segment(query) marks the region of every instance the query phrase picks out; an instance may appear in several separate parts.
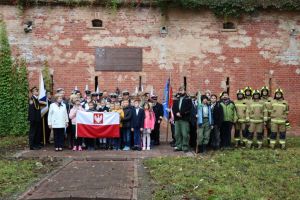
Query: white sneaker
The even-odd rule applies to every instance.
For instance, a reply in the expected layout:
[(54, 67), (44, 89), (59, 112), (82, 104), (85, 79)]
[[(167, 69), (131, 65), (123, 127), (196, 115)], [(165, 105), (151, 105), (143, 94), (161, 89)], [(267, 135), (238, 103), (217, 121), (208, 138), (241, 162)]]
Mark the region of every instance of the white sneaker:
[(150, 147), (147, 147), (147, 150), (150, 150)]
[(146, 150), (145, 146), (144, 148), (143, 146), (142, 150)]

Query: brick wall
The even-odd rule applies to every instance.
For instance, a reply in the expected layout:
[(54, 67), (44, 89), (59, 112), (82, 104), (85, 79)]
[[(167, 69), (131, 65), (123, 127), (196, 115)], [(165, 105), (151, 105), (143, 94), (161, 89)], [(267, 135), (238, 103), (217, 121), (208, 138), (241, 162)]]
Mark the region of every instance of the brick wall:
[[(280, 87), (284, 90), (286, 99), (290, 102), (290, 120), (294, 129), (300, 126), (300, 61), (294, 58), (300, 55), (297, 44), (300, 40), (299, 34), (291, 38), (289, 30), (294, 29), (300, 31), (300, 14), (290, 12), (264, 11), (255, 16), (245, 16), (240, 19), (231, 20), (237, 25), (236, 31), (230, 32), (221, 31), (223, 20), (215, 17), (210, 11), (204, 10), (196, 12), (179, 10), (171, 10), (168, 15), (168, 20), (164, 19), (158, 9), (149, 8), (123, 8), (114, 13), (110, 10), (101, 7), (81, 8), (53, 7), (40, 7), (27, 9), (22, 15), (15, 6), (0, 6), (0, 11), (7, 25), (9, 38), (14, 54), (25, 57), (29, 63), (29, 71), (30, 85), (38, 85), (38, 75), (43, 61), (48, 60), (54, 79), (54, 88), (63, 87), (68, 93), (77, 85), (82, 92), (87, 83), (91, 89), (94, 89), (94, 77), (98, 75), (100, 88), (113, 91), (117, 87), (133, 92), (138, 84), (139, 76), (142, 76), (144, 89), (149, 91), (153, 86), (155, 93), (161, 96), (166, 79), (171, 75), (173, 88), (178, 88), (183, 82), (183, 77), (187, 76), (188, 92), (193, 94), (200, 88), (204, 90), (209, 89), (214, 93), (218, 94), (224, 89), (226, 78), (230, 78), (230, 97), (235, 98), (236, 89), (249, 85), (253, 88), (260, 88), (264, 85), (269, 85), (269, 79), (272, 78), (272, 89)], [(143, 47), (143, 72), (95, 72), (95, 47), (126, 47)], [(91, 29), (91, 21), (94, 17), (103, 20), (104, 29), (99, 30)], [(33, 33), (25, 34), (23, 30), (23, 23), (27, 20), (32, 20), (34, 24)], [(159, 30), (162, 25), (168, 26), (168, 35), (164, 38), (160, 36)]]

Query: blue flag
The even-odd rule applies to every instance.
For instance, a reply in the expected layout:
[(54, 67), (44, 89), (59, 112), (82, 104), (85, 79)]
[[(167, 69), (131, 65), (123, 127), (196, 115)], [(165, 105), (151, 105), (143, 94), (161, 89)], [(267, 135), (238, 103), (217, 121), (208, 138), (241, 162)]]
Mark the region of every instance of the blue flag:
[(168, 120), (169, 118), (169, 111), (168, 113), (169, 105), (169, 100), (170, 84), (170, 79), (168, 79), (165, 86), (164, 91), (164, 99), (163, 106), (164, 114), (164, 118)]

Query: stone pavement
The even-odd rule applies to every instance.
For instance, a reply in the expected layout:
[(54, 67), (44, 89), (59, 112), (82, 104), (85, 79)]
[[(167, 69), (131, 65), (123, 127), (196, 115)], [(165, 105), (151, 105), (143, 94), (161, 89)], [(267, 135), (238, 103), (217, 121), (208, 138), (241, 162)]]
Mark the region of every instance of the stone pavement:
[[(39, 151), (35, 151), (25, 150), (17, 153), (15, 156), (21, 158), (34, 158), (38, 159), (49, 158), (54, 158), (66, 160), (65, 164), (54, 172), (43, 179), (22, 195), (19, 199), (37, 200), (50, 199), (136, 199), (143, 199), (138, 197), (138, 192), (139, 188), (147, 189), (147, 185), (140, 181), (145, 172), (140, 173), (143, 167), (142, 160), (146, 158), (169, 156), (193, 156), (193, 153), (174, 152), (172, 148), (167, 144), (162, 144), (149, 151), (125, 151), (103, 150), (75, 152), (70, 150), (65, 150), (61, 152), (55, 152), (53, 147), (49, 146)], [(151, 199), (151, 195), (146, 198)], [(149, 192), (152, 188), (148, 188)]]

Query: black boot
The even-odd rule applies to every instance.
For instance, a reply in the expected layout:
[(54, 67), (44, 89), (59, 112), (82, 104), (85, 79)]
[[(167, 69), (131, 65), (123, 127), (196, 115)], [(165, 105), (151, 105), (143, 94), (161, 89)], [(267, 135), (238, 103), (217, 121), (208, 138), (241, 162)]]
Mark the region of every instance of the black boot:
[(199, 148), (199, 152), (202, 153), (203, 153), (204, 149), (203, 150), (203, 145), (200, 145)]
[(203, 153), (206, 153), (207, 149), (207, 145), (203, 145)]

